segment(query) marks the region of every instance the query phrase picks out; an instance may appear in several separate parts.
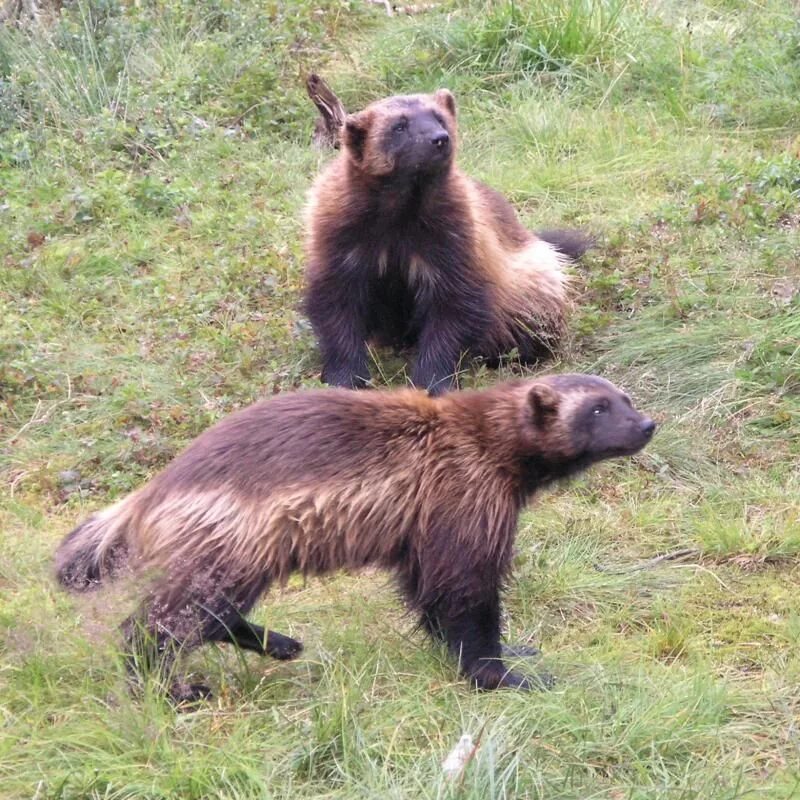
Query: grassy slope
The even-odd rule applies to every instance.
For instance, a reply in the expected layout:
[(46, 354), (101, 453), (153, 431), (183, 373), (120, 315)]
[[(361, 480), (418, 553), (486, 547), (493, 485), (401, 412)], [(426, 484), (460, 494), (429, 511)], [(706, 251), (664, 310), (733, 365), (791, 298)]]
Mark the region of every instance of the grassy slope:
[[(12, 797), (226, 797), (717, 798), (798, 796), (800, 497), (800, 317), (798, 253), (800, 170), (800, 31), (790, 2), (562, 2), (474, 5), (389, 21), (360, 3), (228, 5), (171, 2), (122, 14), (114, 3), (74, 7), (50, 43), (5, 31), (0, 38), (0, 380), (3, 486), (0, 502), (0, 795)], [(307, 147), (311, 115), (297, 75), (327, 59), (326, 75), (351, 108), (387, 93), (450, 86), (460, 100), (463, 167), (509, 194), (531, 226), (580, 223), (602, 234), (602, 246), (577, 270), (575, 338), (560, 368), (596, 369), (620, 382), (664, 424), (648, 452), (632, 462), (608, 465), (542, 500), (522, 521), (516, 575), (508, 597), (509, 639), (541, 643), (546, 667), (562, 679), (551, 693), (475, 695), (456, 678), (451, 663), (415, 635), (381, 577), (372, 575), (293, 584), (257, 609), (256, 618), (307, 641), (306, 658), (287, 666), (212, 647), (192, 657), (192, 667), (212, 680), (218, 699), (198, 713), (177, 715), (154, 698), (133, 702), (124, 689), (114, 626), (131, 606), (114, 593), (77, 602), (53, 588), (49, 574), (53, 548), (77, 518), (138, 485), (211, 421), (262, 394), (315, 384), (317, 361), (312, 338), (296, 311), (301, 279), (300, 218), (303, 192), (324, 158)], [(459, 787), (442, 780), (438, 763), (462, 733), (483, 730), (482, 747)], [(630, 571), (640, 560), (685, 546), (700, 552), (688, 561)], [(402, 383), (402, 363), (383, 358), (386, 380)], [(496, 376), (473, 368), (465, 383), (489, 384)], [(338, 58), (316, 49), (322, 39), (340, 45)]]

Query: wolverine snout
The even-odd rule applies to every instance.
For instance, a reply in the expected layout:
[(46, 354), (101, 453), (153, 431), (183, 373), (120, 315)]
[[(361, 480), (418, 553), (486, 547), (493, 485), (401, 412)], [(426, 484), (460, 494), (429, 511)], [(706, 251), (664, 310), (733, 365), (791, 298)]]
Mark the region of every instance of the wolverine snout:
[(647, 418), (641, 422), (640, 427), (643, 434), (649, 439), (653, 436), (656, 428), (656, 423), (651, 419)]

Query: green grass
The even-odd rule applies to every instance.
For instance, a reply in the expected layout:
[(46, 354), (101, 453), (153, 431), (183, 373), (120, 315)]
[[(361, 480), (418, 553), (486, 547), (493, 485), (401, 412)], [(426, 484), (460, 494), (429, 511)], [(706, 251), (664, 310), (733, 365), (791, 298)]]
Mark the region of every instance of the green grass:
[[(800, 22), (789, 0), (452, 2), (407, 19), (355, 0), (287, 3), (169, 2), (133, 4), (69, 2), (55, 27), (0, 29), (0, 796), (12, 798), (604, 798), (800, 798), (797, 722), (800, 717), (800, 234)], [(385, 94), (449, 86), (459, 101), (461, 166), (508, 194), (529, 226), (582, 225), (599, 234), (600, 246), (575, 269), (576, 310), (567, 351), (546, 369), (598, 371), (623, 385), (662, 424), (653, 444), (633, 460), (608, 464), (540, 499), (521, 521), (513, 581), (507, 599), (509, 640), (542, 646), (542, 659), (519, 669), (546, 669), (560, 680), (543, 694), (473, 694), (444, 655), (416, 635), (383, 576), (373, 573), (294, 583), (256, 607), (255, 619), (306, 641), (304, 658), (284, 664), (211, 647), (190, 656), (187, 667), (213, 684), (216, 699), (194, 714), (176, 714), (155, 696), (130, 697), (119, 658), (117, 626), (132, 606), (123, 591), (76, 600), (55, 588), (50, 571), (55, 545), (78, 519), (138, 486), (211, 422), (258, 397), (318, 383), (319, 358), (301, 313), (303, 193), (326, 158), (309, 146), (313, 115), (301, 79), (311, 68), (321, 71), (351, 109)], [(460, 781), (449, 783), (439, 765), (462, 734), (482, 732), (480, 748)], [(463, 383), (483, 386), (522, 370), (510, 363), (498, 374), (474, 365)], [(403, 362), (379, 353), (385, 383), (404, 383)], [(680, 549), (683, 559), (651, 560)]]

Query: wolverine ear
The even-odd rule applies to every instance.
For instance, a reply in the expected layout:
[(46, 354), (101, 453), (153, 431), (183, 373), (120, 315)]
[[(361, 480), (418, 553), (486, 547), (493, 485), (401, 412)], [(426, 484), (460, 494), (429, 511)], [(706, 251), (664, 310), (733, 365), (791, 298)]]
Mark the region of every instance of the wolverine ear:
[(345, 121), (343, 135), (344, 144), (355, 160), (360, 161), (362, 160), (369, 127), (369, 118), (363, 113), (348, 115)]
[(436, 91), (434, 95), (434, 99), (440, 106), (444, 108), (454, 117), (456, 116), (456, 105), (454, 95), (447, 89), (443, 88)]
[(552, 387), (542, 382), (538, 382), (533, 384), (529, 391), (527, 399), (532, 413), (532, 418), (535, 425), (540, 426), (544, 425), (550, 417), (557, 413), (559, 402), (559, 395)]

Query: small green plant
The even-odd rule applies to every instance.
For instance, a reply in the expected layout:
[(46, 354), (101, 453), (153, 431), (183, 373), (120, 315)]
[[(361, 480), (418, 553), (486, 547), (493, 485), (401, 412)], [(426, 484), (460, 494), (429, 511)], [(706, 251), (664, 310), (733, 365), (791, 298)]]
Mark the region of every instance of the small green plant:
[(559, 0), (555, 2), (517, 2), (510, 0), (503, 2), (487, 2), (482, 9), (476, 7), (474, 17), (460, 30), (456, 29), (451, 40), (442, 45), (442, 65), (454, 69), (469, 68), (480, 74), (526, 75), (539, 70), (555, 70), (568, 67), (575, 61), (586, 63), (602, 61), (612, 53), (623, 38), (626, 6), (630, 5), (628, 0)]

